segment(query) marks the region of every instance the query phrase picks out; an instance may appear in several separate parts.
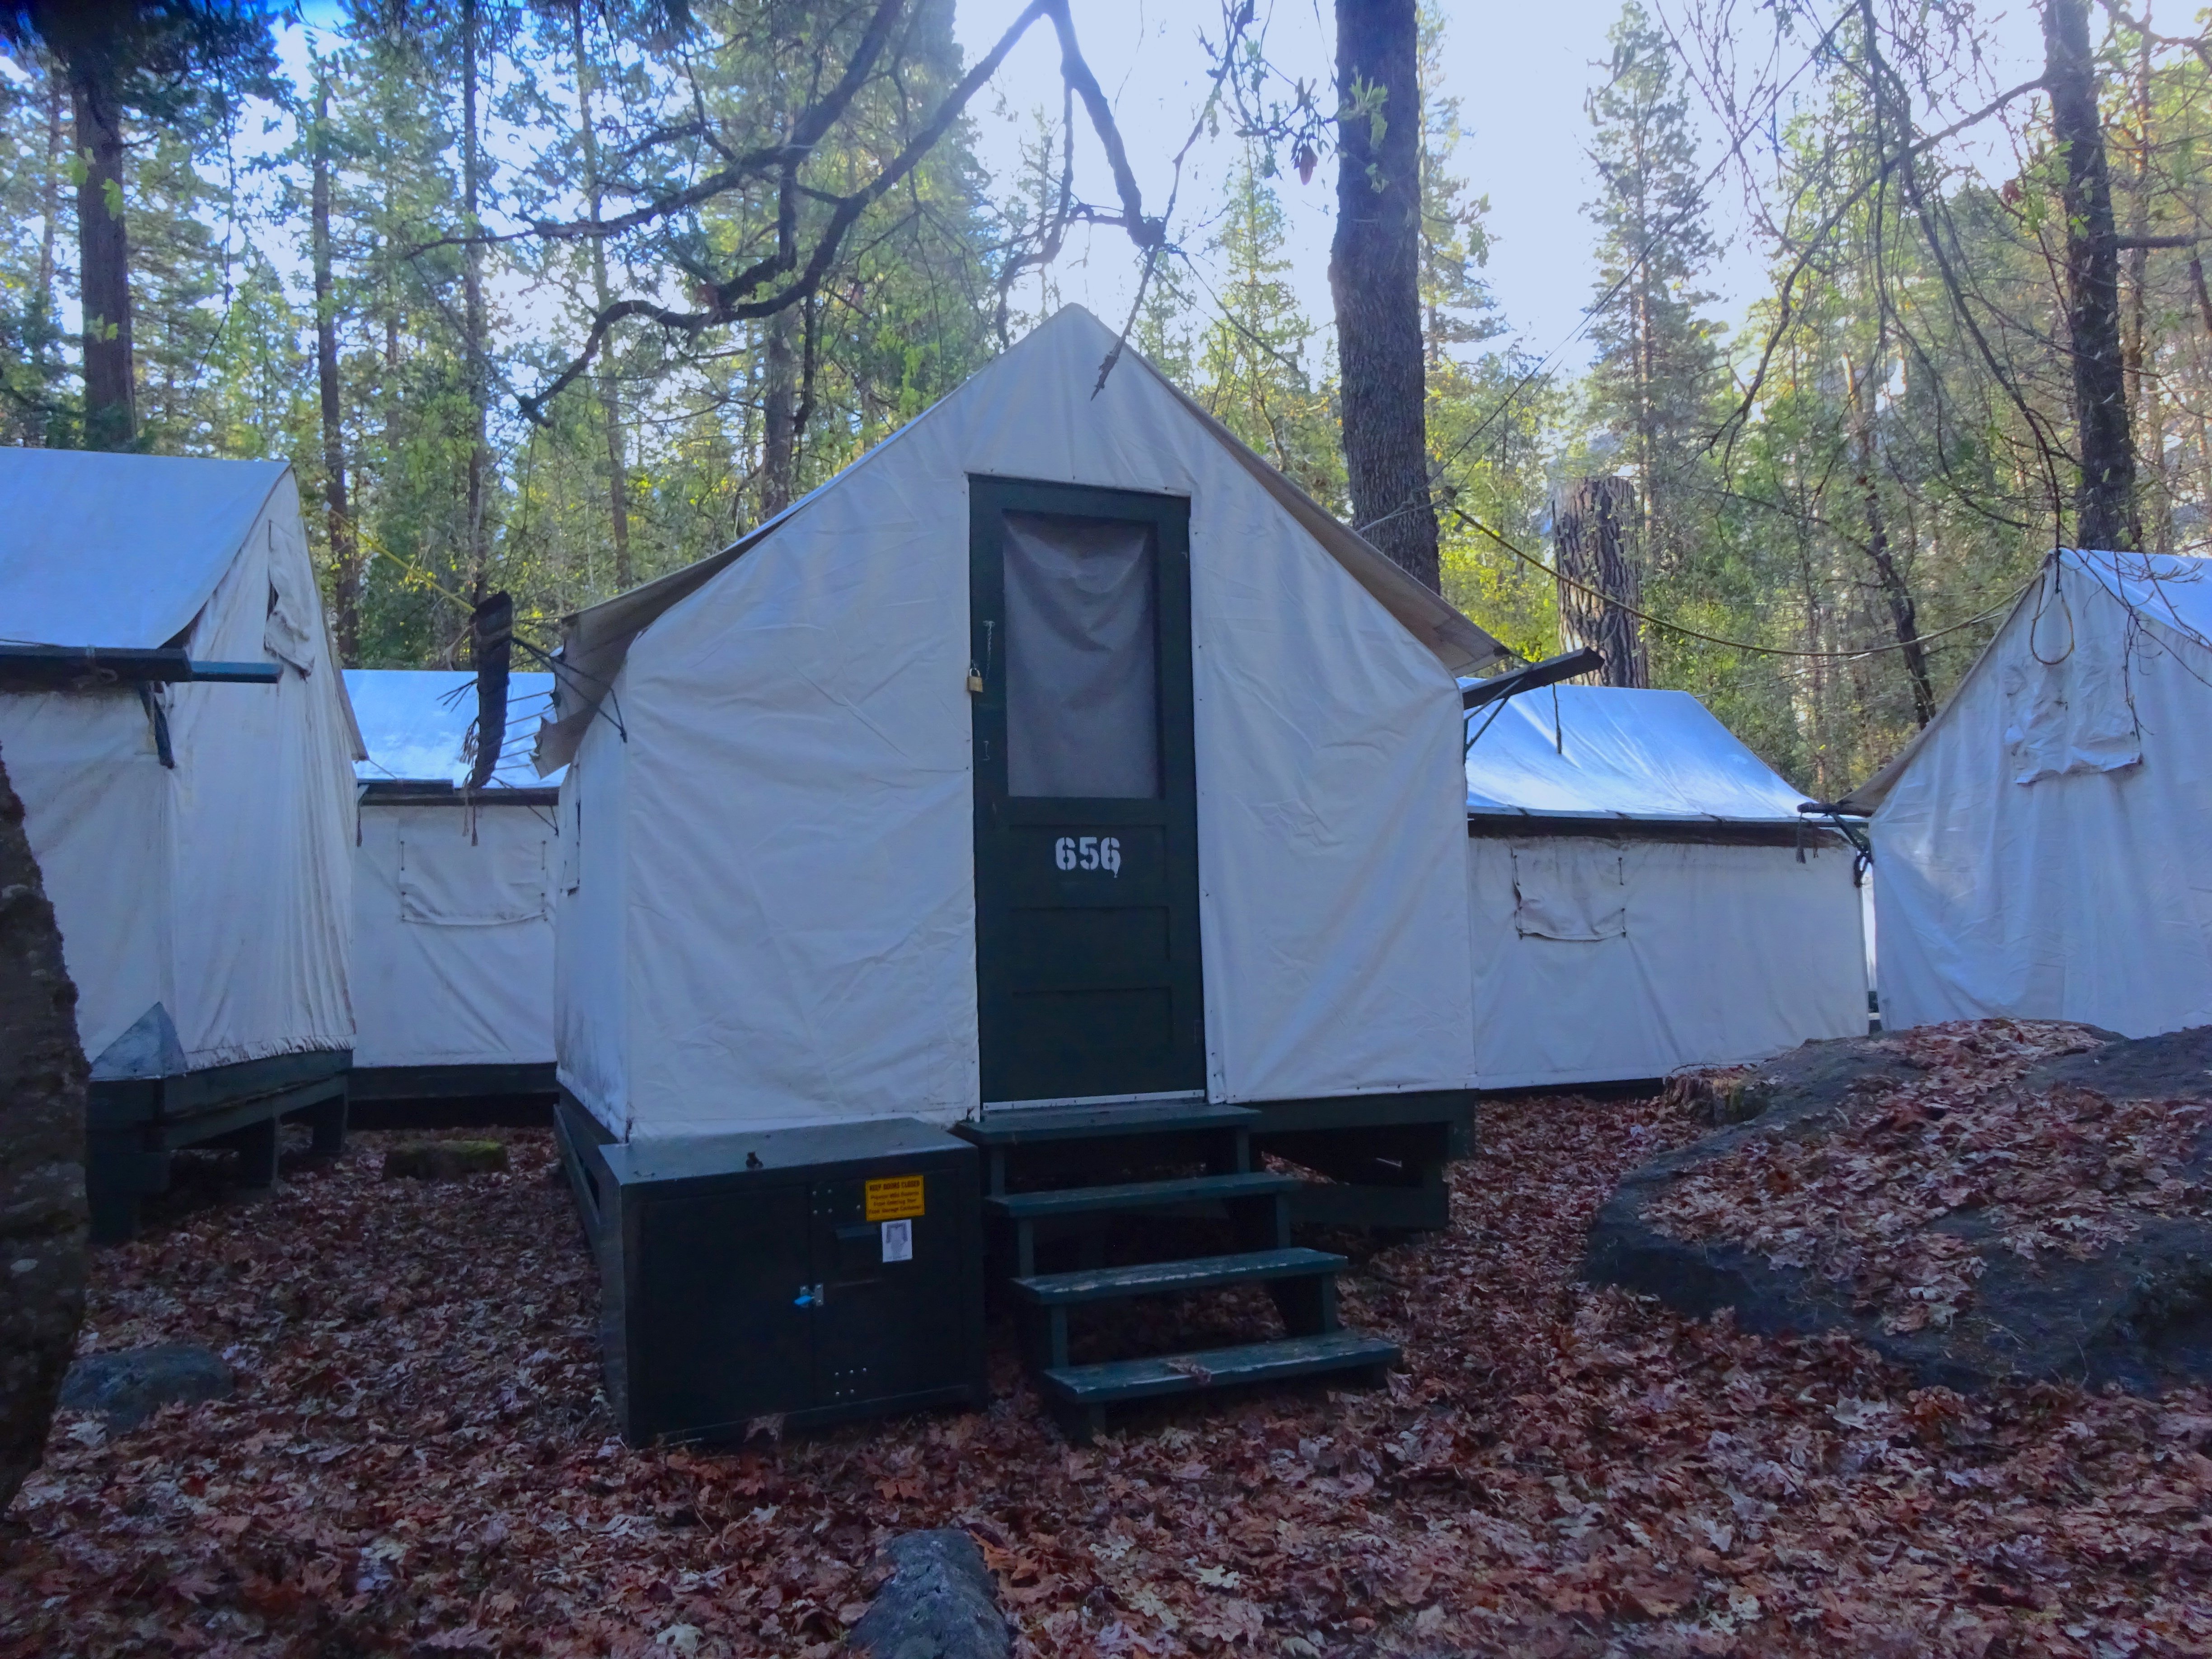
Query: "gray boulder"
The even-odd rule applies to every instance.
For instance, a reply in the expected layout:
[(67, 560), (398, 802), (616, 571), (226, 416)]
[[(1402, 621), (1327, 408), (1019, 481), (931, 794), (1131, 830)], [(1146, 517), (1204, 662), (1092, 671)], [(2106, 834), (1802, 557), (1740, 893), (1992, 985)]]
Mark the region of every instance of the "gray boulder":
[[(1773, 1265), (1761, 1253), (1726, 1239), (1680, 1239), (1647, 1220), (1644, 1212), (1680, 1179), (1762, 1134), (1818, 1140), (1836, 1127), (1838, 1108), (1915, 1077), (1918, 1069), (1874, 1038), (1813, 1043), (1766, 1063), (1735, 1094), (1755, 1115), (1714, 1109), (1707, 1118), (1728, 1126), (1629, 1173), (1591, 1225), (1583, 1268), (1584, 1279), (1650, 1295), (1693, 1317), (1730, 1308), (1740, 1328), (1770, 1333), (1843, 1329), (1923, 1382), (1969, 1390), (2005, 1379), (2057, 1380), (2150, 1391), (2172, 1381), (2212, 1378), (2212, 1223), (2192, 1217), (2143, 1216), (2130, 1237), (2087, 1261), (2049, 1253), (2032, 1262), (2002, 1247), (1999, 1231), (1980, 1211), (1956, 1211), (1932, 1225), (1959, 1238), (1983, 1261), (1970, 1307), (1948, 1328), (1889, 1332), (1841, 1285), (1808, 1271)], [(2021, 1079), (2028, 1091), (2072, 1084), (2117, 1098), (2212, 1098), (2212, 1030), (2196, 1030), (2131, 1042), (2115, 1037), (2100, 1048), (2041, 1061)], [(2192, 1184), (2212, 1188), (2212, 1129), (2173, 1172)]]
[(945, 1528), (903, 1534), (888, 1541), (883, 1553), (892, 1571), (866, 1613), (847, 1635), (851, 1649), (876, 1659), (1007, 1659), (1012, 1642), (991, 1577), (976, 1543), (960, 1529)]
[(173, 1344), (82, 1355), (71, 1364), (63, 1384), (59, 1402), (65, 1408), (100, 1413), (112, 1431), (125, 1431), (139, 1426), (161, 1406), (173, 1402), (191, 1403), (228, 1397), (235, 1385), (229, 1367), (210, 1350), (197, 1345)]

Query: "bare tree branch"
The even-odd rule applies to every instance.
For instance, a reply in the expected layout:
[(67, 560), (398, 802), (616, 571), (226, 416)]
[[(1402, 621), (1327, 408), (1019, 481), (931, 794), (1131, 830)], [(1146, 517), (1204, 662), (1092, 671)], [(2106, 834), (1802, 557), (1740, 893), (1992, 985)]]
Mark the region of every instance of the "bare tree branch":
[[(629, 319), (647, 319), (669, 330), (694, 334), (730, 323), (771, 315), (811, 295), (834, 262), (849, 230), (866, 210), (915, 168), (958, 118), (975, 94), (988, 82), (1023, 34), (1049, 11), (1055, 0), (1034, 0), (945, 98), (921, 131), (866, 186), (839, 198), (803, 269), (799, 268), (797, 210), (800, 190), (799, 170), (849, 104), (886, 40), (905, 0), (884, 0), (845, 74), (829, 96), (800, 114), (789, 142), (773, 151), (779, 167), (776, 250), (726, 280), (702, 287), (701, 308), (683, 311), (649, 299), (625, 299), (598, 312), (576, 356), (538, 392), (517, 399), (522, 413), (535, 423), (546, 424), (545, 407), (585, 373), (614, 327)], [(746, 182), (722, 172), (720, 189), (701, 194), (705, 180), (681, 194), (691, 206)], [(742, 298), (796, 269), (797, 276), (758, 301)]]

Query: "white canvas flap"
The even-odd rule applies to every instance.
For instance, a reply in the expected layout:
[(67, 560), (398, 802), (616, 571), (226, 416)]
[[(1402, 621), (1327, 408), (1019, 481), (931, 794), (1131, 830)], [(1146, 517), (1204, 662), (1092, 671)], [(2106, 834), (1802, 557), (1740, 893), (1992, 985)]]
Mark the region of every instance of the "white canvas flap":
[(2106, 626), (2076, 629), (2069, 608), (2035, 618), (2025, 639), (2031, 648), (2003, 664), (2002, 680), (2007, 720), (2004, 739), (2014, 782), (2023, 786), (2067, 774), (2110, 772), (2136, 764), (2142, 760), (2141, 734), (2128, 684), (2129, 629)]
[(485, 927), (542, 921), (550, 916), (544, 848), (542, 841), (481, 837), (471, 845), (460, 810), (441, 809), (453, 820), (450, 834), (441, 829), (400, 837), (398, 887), (402, 920), (416, 924), (449, 927)]
[(1519, 936), (1569, 942), (1593, 942), (1624, 936), (1626, 932), (1625, 872), (1622, 857), (1616, 849), (1595, 854), (1586, 843), (1567, 836), (1538, 842), (1514, 843), (1510, 849), (1514, 883), (1516, 929)]
[(266, 526), (270, 599), (263, 639), (264, 648), (304, 674), (312, 674), (318, 662), (320, 627), (320, 601), (303, 562), (285, 556), (290, 550), (279, 545), (280, 532), (275, 514), (264, 520)]

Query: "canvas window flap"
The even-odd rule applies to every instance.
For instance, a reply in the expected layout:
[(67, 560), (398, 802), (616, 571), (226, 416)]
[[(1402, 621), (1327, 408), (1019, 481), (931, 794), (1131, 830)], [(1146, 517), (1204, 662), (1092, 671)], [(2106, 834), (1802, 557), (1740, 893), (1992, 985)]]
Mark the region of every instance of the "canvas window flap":
[(550, 915), (545, 850), (542, 842), (483, 838), (471, 845), (464, 812), (448, 809), (454, 828), (401, 836), (398, 889), (402, 920), (423, 926), (486, 927), (540, 921)]
[(1510, 849), (1514, 885), (1516, 931), (1519, 936), (1569, 942), (1594, 942), (1625, 936), (1627, 931), (1624, 860), (1616, 849), (1596, 854), (1570, 838), (1514, 844)]
[(2111, 772), (2139, 763), (2142, 757), (2140, 728), (2130, 690), (2130, 650), (2160, 647), (2138, 642), (2126, 626), (2075, 627), (2069, 606), (2052, 607), (2035, 618), (2027, 635), (2029, 650), (2004, 663), (2002, 679), (2007, 719), (2003, 737), (2014, 783), (2024, 786), (2069, 774)]

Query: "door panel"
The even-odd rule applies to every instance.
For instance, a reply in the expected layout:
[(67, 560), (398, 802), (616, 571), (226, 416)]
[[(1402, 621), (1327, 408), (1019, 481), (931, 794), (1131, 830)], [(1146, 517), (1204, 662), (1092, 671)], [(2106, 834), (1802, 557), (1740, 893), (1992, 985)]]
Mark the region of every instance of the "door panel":
[(819, 1182), (811, 1189), (811, 1247), (823, 1296), (815, 1313), (815, 1405), (830, 1407), (914, 1393), (960, 1374), (957, 1354), (964, 1333), (957, 1306), (946, 1300), (958, 1279), (944, 1270), (943, 1254), (958, 1244), (951, 1212), (955, 1200), (939, 1176), (924, 1174), (921, 1203), (893, 1224), (902, 1236), (889, 1240), (885, 1222), (867, 1220), (866, 1180)]
[(641, 1260), (651, 1265), (640, 1286), (647, 1303), (639, 1328), (652, 1334), (651, 1346), (635, 1358), (632, 1387), (653, 1392), (638, 1413), (643, 1421), (702, 1425), (787, 1409), (808, 1395), (814, 1367), (815, 1322), (802, 1301), (815, 1278), (808, 1243), (808, 1188), (794, 1184), (762, 1187), (738, 1201), (726, 1195), (658, 1200), (641, 1206)]
[(1180, 498), (985, 478), (970, 478), (978, 975), (984, 1102), (1203, 1091), (1205, 1059), (1199, 929), (1187, 501)]

